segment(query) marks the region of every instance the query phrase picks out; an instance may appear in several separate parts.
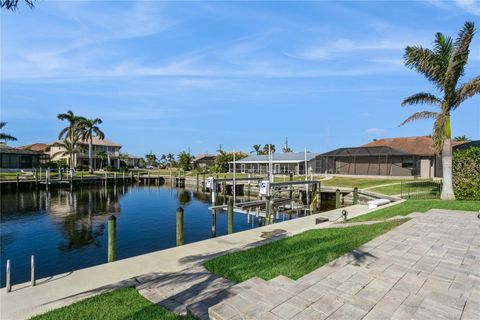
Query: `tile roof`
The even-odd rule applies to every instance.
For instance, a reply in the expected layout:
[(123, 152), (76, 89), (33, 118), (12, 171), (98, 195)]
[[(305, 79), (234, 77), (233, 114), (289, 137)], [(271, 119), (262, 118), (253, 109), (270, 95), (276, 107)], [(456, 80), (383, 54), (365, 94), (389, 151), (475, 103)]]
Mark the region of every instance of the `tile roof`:
[[(379, 139), (363, 145), (360, 147), (389, 147), (410, 154), (424, 156), (433, 156), (435, 153), (433, 147), (432, 138), (428, 136), (418, 136), (414, 137), (410, 137), (390, 138)], [(451, 142), (455, 146), (465, 143), (463, 142)]]
[(44, 155), (40, 152), (33, 151), (29, 150), (25, 150), (8, 146), (4, 144), (0, 144), (0, 153), (3, 154), (10, 154), (27, 155), (38, 156), (42, 156)]
[(44, 152), (48, 145), (44, 143), (33, 143), (35, 144), (31, 144), (23, 146), (18, 147), (18, 149), (26, 150), (30, 150), (40, 152)]
[[(122, 147), (122, 145), (106, 139), (101, 140), (97, 137), (96, 136), (92, 138), (93, 142), (93, 145), (104, 146), (118, 147)], [(57, 140), (53, 142), (48, 144), (48, 145), (61, 144), (64, 142), (61, 140)], [(82, 140), (78, 142), (80, 143), (79, 144), (87, 145), (90, 143), (87, 141)]]

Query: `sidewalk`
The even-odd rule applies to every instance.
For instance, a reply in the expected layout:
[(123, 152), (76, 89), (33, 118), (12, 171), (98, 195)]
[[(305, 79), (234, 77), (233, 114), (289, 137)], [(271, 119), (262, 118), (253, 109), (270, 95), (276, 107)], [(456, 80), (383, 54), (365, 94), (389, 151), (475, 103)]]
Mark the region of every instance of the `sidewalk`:
[[(1, 303), (0, 318), (4, 320), (11, 319), (22, 319), (70, 304), (84, 298), (109, 290), (121, 287), (134, 286), (166, 274), (180, 271), (201, 263), (210, 258), (226, 251), (239, 250), (259, 245), (272, 240), (266, 240), (260, 237), (263, 232), (278, 229), (286, 230), (280, 237), (297, 234), (310, 229), (327, 227), (335, 222), (331, 221), (316, 225), (314, 220), (320, 216), (325, 216), (334, 220), (341, 216), (341, 209), (331, 211), (279, 223), (241, 232), (226, 236), (215, 238), (117, 261), (71, 272), (44, 279), (38, 280), (36, 287), (30, 287), (28, 283), (13, 285), (11, 293), (6, 293), (5, 288), (1, 288), (0, 299)], [(345, 208), (348, 212), (349, 218), (361, 215), (377, 210), (377, 209), (370, 210), (364, 205), (356, 205)]]

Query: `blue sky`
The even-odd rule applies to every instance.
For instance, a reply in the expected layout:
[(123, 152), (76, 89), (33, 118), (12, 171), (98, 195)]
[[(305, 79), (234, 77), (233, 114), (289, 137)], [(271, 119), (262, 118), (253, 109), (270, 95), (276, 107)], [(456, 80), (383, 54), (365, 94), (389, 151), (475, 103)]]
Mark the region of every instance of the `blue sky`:
[[(220, 2), (39, 1), (34, 11), (21, 6), (16, 12), (1, 11), (1, 119), (8, 122), (6, 131), (20, 139), (14, 145), (53, 141), (64, 124), (56, 119), (56, 114), (70, 110), (88, 117), (100, 117), (105, 121), (102, 126), (107, 138), (123, 144), (122, 150), (142, 156), (151, 150), (157, 154), (191, 149), (192, 153), (214, 152), (221, 143), (224, 149), (250, 151), (253, 144), (273, 143), (281, 148), (287, 136), (294, 151), (308, 150), (318, 152), (366, 143), (376, 138), (430, 134), (432, 121), (423, 121), (399, 127), (401, 120), (423, 107), (399, 107), (402, 98), (420, 91), (435, 92), (435, 88), (420, 75), (404, 67), (402, 58), (405, 45), (431, 46), (435, 32), (455, 36), (466, 20), (477, 22), (477, 34), (473, 42), (465, 79), (478, 76), (480, 68), (480, 5), (477, 1), (329, 2)], [(480, 139), (480, 96), (463, 104), (453, 115), (453, 134)]]

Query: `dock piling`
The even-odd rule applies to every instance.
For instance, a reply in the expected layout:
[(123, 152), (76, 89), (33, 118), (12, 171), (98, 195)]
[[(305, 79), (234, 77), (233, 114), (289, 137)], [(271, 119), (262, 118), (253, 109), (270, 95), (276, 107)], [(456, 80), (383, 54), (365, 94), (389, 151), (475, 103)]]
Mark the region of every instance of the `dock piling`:
[(176, 246), (180, 246), (184, 244), (184, 210), (182, 207), (178, 207), (176, 211)]
[(108, 220), (108, 262), (112, 262), (116, 260), (116, 217), (113, 215), (111, 215)]
[(10, 261), (11, 260), (7, 259), (6, 266), (6, 291), (7, 293), (11, 292), (11, 285), (10, 268)]
[(31, 257), (31, 285), (32, 287), (36, 285), (35, 268), (35, 258), (33, 254)]
[[(228, 204), (227, 219), (227, 229), (228, 234), (234, 233), (233, 232), (233, 220), (234, 216), (233, 205), (233, 201), (234, 200), (230, 199)], [(248, 212), (247, 215), (249, 215)]]
[(338, 189), (336, 189), (336, 207), (337, 209), (341, 207), (341, 201), (340, 196), (341, 198), (340, 190)]
[(358, 189), (356, 186), (353, 191), (353, 203), (354, 205), (358, 204), (359, 197), (358, 194)]

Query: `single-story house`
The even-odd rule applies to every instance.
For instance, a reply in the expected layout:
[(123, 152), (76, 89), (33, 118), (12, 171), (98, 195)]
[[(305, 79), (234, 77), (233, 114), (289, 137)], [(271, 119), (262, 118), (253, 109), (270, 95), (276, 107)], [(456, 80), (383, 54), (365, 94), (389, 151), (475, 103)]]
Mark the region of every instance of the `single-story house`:
[(120, 157), (121, 161), (125, 162), (126, 166), (130, 168), (135, 168), (140, 166), (140, 162), (142, 158), (142, 157), (135, 156), (127, 153), (120, 153)]
[[(327, 172), (332, 174), (355, 175), (405, 176), (412, 176), (424, 178), (429, 178), (442, 177), (442, 167), (441, 156), (435, 154), (431, 137), (427, 136), (418, 136), (416, 137), (388, 138), (375, 140), (359, 147), (347, 148), (341, 148), (322, 154), (318, 159), (317, 167), (321, 173)], [(454, 151), (466, 142), (453, 142)]]
[(0, 144), (0, 169), (34, 169), (39, 168), (40, 164), (40, 159), (43, 157), (43, 153), (30, 150), (24, 150), (17, 148), (11, 147), (4, 144)]
[(214, 166), (216, 157), (215, 155), (207, 154), (198, 154), (193, 161), (193, 164), (195, 168), (204, 169)]
[[(311, 153), (296, 153), (293, 152), (289, 153), (272, 153), (272, 170), (274, 174), (288, 174), (292, 173), (296, 175), (305, 174), (305, 159), (307, 163), (308, 172), (316, 172), (316, 158), (319, 154)], [(235, 162), (236, 172), (262, 174), (267, 174), (269, 169), (269, 155), (251, 155)], [(233, 172), (234, 166), (233, 162), (229, 162), (229, 172)]]
[(45, 165), (49, 163), (50, 159), (50, 146), (44, 143), (33, 143), (35, 144), (31, 144), (23, 146), (18, 147), (18, 149), (27, 150), (29, 150), (42, 153), (43, 155), (40, 160), (40, 165)]

